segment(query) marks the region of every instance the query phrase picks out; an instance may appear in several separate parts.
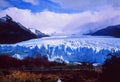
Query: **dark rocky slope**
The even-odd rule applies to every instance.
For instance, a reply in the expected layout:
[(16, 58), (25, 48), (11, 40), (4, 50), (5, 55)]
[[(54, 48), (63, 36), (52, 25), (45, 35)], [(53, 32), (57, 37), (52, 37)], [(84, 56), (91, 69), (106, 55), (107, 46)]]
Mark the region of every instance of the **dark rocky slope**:
[(14, 21), (13, 20), (10, 16), (6, 15), (5, 17), (0, 18), (0, 44), (8, 44), (15, 43), (27, 40), (36, 38), (40, 38), (45, 36), (45, 37), (49, 35), (42, 34), (44, 33), (38, 34), (36, 34), (31, 31), (30, 30), (26, 28), (22, 25), (21, 24)]
[(108, 26), (108, 27), (97, 31), (93, 33), (92, 34), (92, 35), (97, 36), (111, 36), (120, 38), (120, 25), (116, 25), (114, 26)]

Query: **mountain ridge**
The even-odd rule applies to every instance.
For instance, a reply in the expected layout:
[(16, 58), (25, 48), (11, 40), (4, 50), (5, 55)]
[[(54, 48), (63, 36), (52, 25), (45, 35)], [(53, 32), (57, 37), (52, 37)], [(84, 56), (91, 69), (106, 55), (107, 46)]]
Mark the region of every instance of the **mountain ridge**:
[(120, 23), (119, 25), (109, 26), (103, 29), (97, 31), (91, 34), (91, 35), (96, 36), (111, 36), (115, 37), (120, 38)]
[(21, 24), (17, 22), (15, 22), (9, 15), (5, 15), (7, 16), (0, 18), (0, 44), (11, 44), (19, 42), (28, 40), (38, 38), (45, 37), (49, 36), (45, 34), (44, 33), (38, 34), (33, 33), (30, 29), (28, 29)]

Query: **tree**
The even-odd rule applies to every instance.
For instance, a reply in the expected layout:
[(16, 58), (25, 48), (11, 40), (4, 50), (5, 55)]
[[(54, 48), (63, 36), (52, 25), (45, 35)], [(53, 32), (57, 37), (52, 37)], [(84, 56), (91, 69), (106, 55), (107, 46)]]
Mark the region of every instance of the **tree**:
[(105, 62), (103, 66), (101, 78), (102, 82), (120, 82), (120, 58), (118, 53), (112, 53), (108, 55), (108, 58)]

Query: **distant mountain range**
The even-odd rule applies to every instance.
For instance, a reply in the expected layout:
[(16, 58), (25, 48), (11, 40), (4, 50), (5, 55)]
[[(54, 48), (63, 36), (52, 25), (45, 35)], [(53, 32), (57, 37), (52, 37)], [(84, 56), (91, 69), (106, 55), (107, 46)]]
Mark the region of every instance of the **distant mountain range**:
[(96, 36), (111, 36), (120, 38), (120, 25), (117, 25), (113, 26), (109, 26), (103, 29), (97, 31), (91, 34), (91, 35)]
[(32, 30), (30, 29), (28, 29), (19, 23), (15, 22), (10, 16), (6, 15), (5, 17), (0, 18), (0, 44), (8, 44), (15, 43), (31, 39), (39, 38), (43, 37), (47, 37), (49, 36), (43, 33), (38, 30), (34, 29), (34, 33), (32, 28)]

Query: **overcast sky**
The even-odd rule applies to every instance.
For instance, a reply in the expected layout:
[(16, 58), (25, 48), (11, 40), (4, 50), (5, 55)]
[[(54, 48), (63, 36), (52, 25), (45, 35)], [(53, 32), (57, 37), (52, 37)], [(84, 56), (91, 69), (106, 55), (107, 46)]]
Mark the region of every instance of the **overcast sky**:
[(107, 26), (120, 24), (120, 0), (0, 0), (0, 17), (2, 17), (6, 15), (7, 14), (11, 16), (15, 21), (19, 22), (23, 25), (28, 28), (34, 28), (40, 30), (40, 31), (48, 34), (55, 33), (73, 34), (77, 33), (78, 34), (82, 34), (96, 31), (97, 30), (107, 27)]

